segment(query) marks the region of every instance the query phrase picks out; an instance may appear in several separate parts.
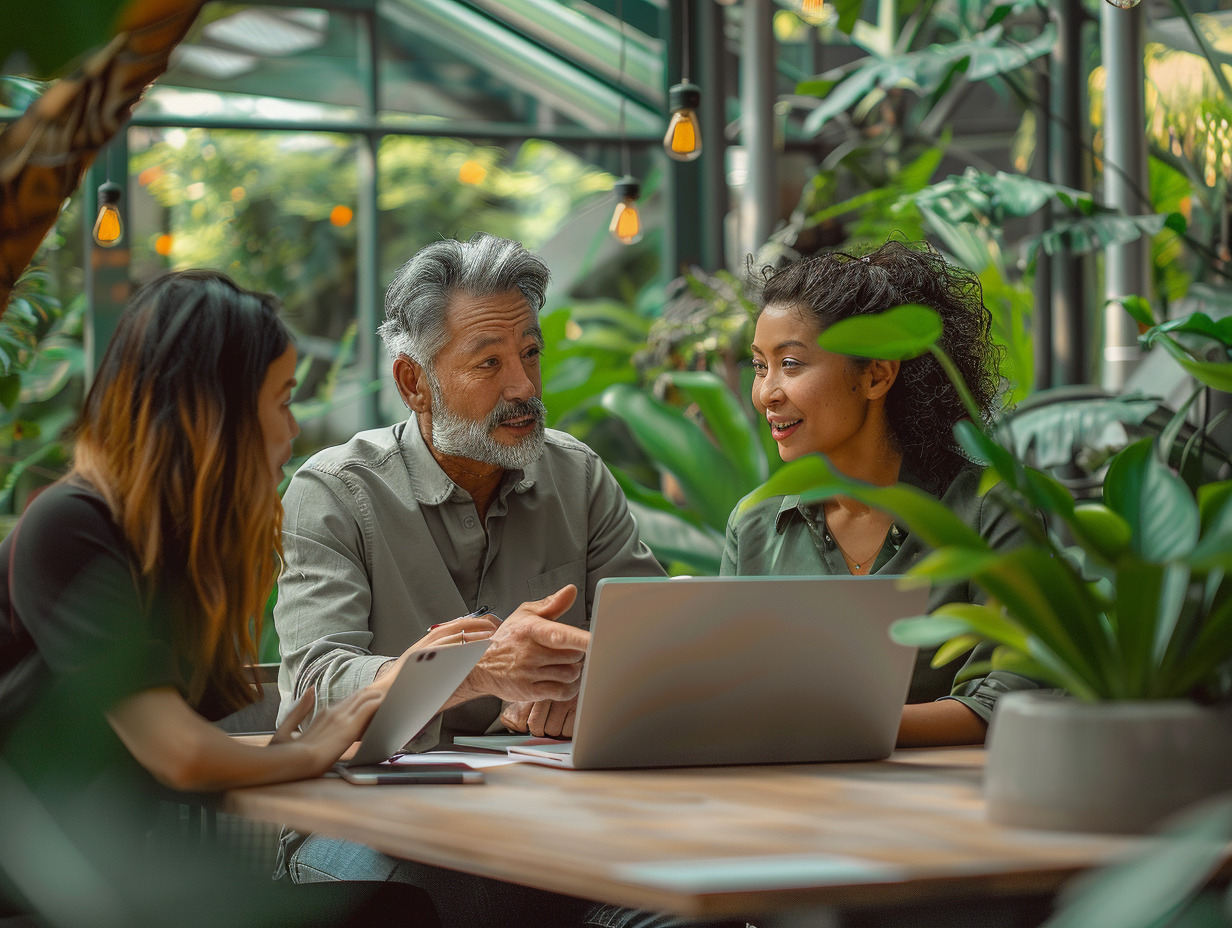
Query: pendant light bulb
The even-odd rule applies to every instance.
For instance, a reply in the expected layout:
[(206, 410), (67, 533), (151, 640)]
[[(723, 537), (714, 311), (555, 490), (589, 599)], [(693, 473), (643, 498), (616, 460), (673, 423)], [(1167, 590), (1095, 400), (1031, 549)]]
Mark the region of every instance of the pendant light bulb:
[(99, 206), (99, 213), (93, 228), (93, 238), (99, 246), (107, 248), (117, 245), (122, 238), (123, 230), (118, 207), (122, 189), (116, 184), (108, 180), (98, 188)]
[(827, 15), (824, 0), (799, 0), (799, 10), (801, 18), (810, 23), (818, 23), (823, 22)]
[(640, 193), (640, 184), (634, 177), (626, 175), (616, 182), (613, 191), (619, 199), (608, 230), (621, 244), (631, 245), (641, 240), (643, 234), (636, 201)]
[(701, 150), (700, 126), (695, 112), (700, 103), (700, 90), (697, 85), (687, 82), (683, 82), (672, 87), (669, 92), (669, 108), (671, 113), (667, 130), (663, 142), (666, 153), (674, 160), (684, 162), (696, 160), (700, 156)]

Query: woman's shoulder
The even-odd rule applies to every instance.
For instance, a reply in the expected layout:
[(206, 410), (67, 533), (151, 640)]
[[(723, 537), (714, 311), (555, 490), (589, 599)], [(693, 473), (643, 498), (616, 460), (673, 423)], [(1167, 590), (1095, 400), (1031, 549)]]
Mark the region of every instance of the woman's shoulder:
[(30, 499), (22, 516), (21, 525), (32, 524), (69, 519), (91, 522), (98, 521), (113, 522), (107, 502), (97, 489), (82, 479), (69, 476), (40, 490)]
[(18, 550), (54, 546), (68, 556), (80, 540), (87, 539), (91, 542), (119, 542), (121, 537), (106, 501), (96, 489), (84, 481), (73, 478), (66, 478), (41, 490), (29, 502), (14, 531), (21, 540)]

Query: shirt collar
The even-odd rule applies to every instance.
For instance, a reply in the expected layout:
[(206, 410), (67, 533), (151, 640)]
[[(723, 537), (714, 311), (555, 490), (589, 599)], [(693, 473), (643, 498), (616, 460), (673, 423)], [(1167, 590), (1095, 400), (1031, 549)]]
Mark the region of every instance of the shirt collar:
[[(416, 501), (422, 504), (440, 506), (456, 494), (458, 499), (469, 499), (469, 495), (444, 472), (428, 447), (421, 434), (416, 415), (412, 413), (401, 426), (402, 431), (398, 441)], [(535, 484), (539, 470), (543, 467), (542, 458), (529, 466), (525, 471), (518, 469), (506, 470), (497, 497), (502, 500), (512, 491), (520, 494), (529, 491)]]
[[(782, 534), (792, 519), (798, 517), (815, 526), (824, 526), (823, 501), (817, 500), (806, 503), (802, 503), (799, 495), (783, 496), (774, 521), (776, 534)], [(899, 482), (920, 488), (920, 483), (904, 462), (899, 475)], [(892, 525), (891, 531), (896, 542), (908, 536), (908, 527), (896, 519)]]

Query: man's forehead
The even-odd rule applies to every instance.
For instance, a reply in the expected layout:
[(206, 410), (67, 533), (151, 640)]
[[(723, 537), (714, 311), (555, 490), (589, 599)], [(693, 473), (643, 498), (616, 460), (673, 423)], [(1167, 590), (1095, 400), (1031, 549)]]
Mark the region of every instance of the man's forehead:
[(478, 295), (462, 292), (455, 293), (446, 309), (446, 319), (452, 340), (487, 342), (502, 335), (511, 334), (517, 337), (539, 333), (538, 319), (525, 298), (518, 289), (494, 294)]

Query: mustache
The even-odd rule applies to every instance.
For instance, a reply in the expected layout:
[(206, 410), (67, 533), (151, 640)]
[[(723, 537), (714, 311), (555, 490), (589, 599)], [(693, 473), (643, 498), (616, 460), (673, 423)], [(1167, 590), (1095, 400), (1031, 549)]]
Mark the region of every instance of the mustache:
[(546, 406), (540, 399), (533, 397), (524, 401), (511, 401), (499, 400), (487, 418), (486, 427), (489, 432), (494, 431), (502, 422), (514, 419), (533, 418), (537, 425), (544, 426), (546, 421)]

